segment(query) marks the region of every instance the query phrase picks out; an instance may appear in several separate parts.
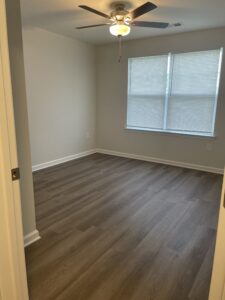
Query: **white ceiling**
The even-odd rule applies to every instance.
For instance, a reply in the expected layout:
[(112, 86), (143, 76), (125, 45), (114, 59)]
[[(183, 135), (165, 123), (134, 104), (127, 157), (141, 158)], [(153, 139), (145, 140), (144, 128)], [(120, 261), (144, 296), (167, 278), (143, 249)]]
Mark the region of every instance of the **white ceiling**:
[[(93, 14), (78, 7), (81, 4), (90, 6), (105, 13), (109, 14), (111, 10), (112, 1), (108, 0), (90, 1), (92, 0), (21, 0), (22, 17), (23, 25), (39, 27), (53, 32), (80, 39), (81, 40), (96, 44), (112, 42), (117, 39), (109, 34), (108, 26), (78, 30), (75, 29), (76, 26), (82, 26), (107, 22), (107, 20), (97, 15)], [(125, 39), (134, 39), (174, 33), (209, 28), (221, 27), (225, 26), (225, 0), (153, 0), (152, 2), (158, 6), (158, 8), (137, 19), (139, 20), (150, 21), (159, 21), (173, 23), (179, 22), (182, 23), (182, 27), (163, 29), (135, 28), (133, 27), (130, 35)], [(130, 0), (126, 2), (127, 4), (127, 9), (131, 10), (144, 3), (148, 0)]]

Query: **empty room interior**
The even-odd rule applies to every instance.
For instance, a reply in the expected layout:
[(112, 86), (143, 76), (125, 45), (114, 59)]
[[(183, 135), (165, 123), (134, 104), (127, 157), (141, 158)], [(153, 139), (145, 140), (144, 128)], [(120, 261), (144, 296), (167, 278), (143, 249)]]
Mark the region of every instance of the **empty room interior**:
[[(157, 0), (149, 2), (139, 0), (119, 1), (61, 0), (53, 1), (21, 0), (20, 7), (21, 18), (9, 13), (8, 22), (12, 19), (17, 28), (8, 26), (12, 33), (9, 44), (21, 54), (20, 68), (25, 76), (13, 77), (13, 86), (19, 91), (14, 98), (15, 119), (21, 177), (21, 200), (29, 300), (221, 300), (225, 298), (209, 297), (212, 278), (216, 281), (213, 268), (225, 159), (225, 63), (224, 58), (225, 36), (225, 2), (220, 0), (211, 1)], [(12, 55), (11, 62), (18, 63), (19, 55)]]

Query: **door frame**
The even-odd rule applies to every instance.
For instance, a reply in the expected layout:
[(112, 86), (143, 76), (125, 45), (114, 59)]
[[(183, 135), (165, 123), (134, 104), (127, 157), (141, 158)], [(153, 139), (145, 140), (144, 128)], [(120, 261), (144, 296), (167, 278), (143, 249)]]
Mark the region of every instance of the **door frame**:
[[(217, 231), (216, 245), (214, 255), (214, 260), (213, 265), (211, 282), (209, 296), (209, 300), (225, 300), (225, 255), (224, 251), (225, 247), (225, 237), (224, 233), (225, 223), (225, 176), (224, 174), (223, 183), (221, 197), (218, 222)], [(224, 169), (224, 173), (225, 175), (225, 171)]]
[(12, 181), (11, 169), (18, 167), (15, 127), (11, 79), (7, 29), (5, 0), (0, 0), (0, 299), (5, 300), (29, 300), (28, 294), (24, 247), (22, 221), (20, 189), (20, 184), (19, 180)]

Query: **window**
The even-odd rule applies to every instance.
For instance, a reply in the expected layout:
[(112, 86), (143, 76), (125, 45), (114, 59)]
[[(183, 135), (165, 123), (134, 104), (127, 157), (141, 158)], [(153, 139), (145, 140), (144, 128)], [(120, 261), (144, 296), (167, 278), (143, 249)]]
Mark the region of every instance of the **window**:
[(128, 94), (127, 117), (127, 128), (132, 129), (147, 130), (188, 134), (211, 136), (214, 134), (214, 128), (219, 82), (222, 54), (222, 49), (217, 50), (177, 54), (171, 54), (159, 56), (132, 58), (128, 59)]

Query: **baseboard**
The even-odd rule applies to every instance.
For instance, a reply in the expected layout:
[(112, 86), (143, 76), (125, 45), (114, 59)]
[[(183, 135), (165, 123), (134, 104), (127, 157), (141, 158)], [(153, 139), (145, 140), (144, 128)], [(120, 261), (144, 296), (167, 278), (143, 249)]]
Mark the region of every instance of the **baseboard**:
[(128, 153), (126, 153), (115, 151), (104, 149), (99, 148), (95, 150), (97, 151), (95, 152), (99, 153), (123, 157), (140, 160), (152, 162), (163, 164), (180, 167), (197, 170), (213, 173), (219, 174), (223, 174), (225, 170), (221, 169), (208, 166), (204, 166), (195, 164), (191, 164), (183, 162), (167, 160), (163, 159), (145, 156)]
[(47, 168), (53, 166), (70, 161), (76, 159), (90, 155), (96, 153), (96, 149), (92, 149), (92, 150), (85, 151), (80, 153), (71, 155), (61, 158), (51, 161), (47, 162), (32, 166), (32, 170), (33, 172), (36, 171)]
[(34, 231), (24, 236), (24, 247), (26, 247), (31, 244), (35, 242), (41, 238), (38, 230), (34, 230)]
[(86, 151), (76, 154), (68, 156), (58, 159), (33, 166), (32, 169), (33, 172), (53, 166), (66, 162), (83, 157), (96, 153), (100, 153), (105, 154), (117, 156), (140, 160), (152, 162), (163, 164), (180, 167), (197, 170), (213, 173), (218, 174), (223, 174), (224, 170), (222, 169), (206, 166), (195, 164), (191, 164), (183, 162), (167, 160), (158, 158), (140, 155), (110, 150), (99, 148), (95, 149), (94, 149)]

